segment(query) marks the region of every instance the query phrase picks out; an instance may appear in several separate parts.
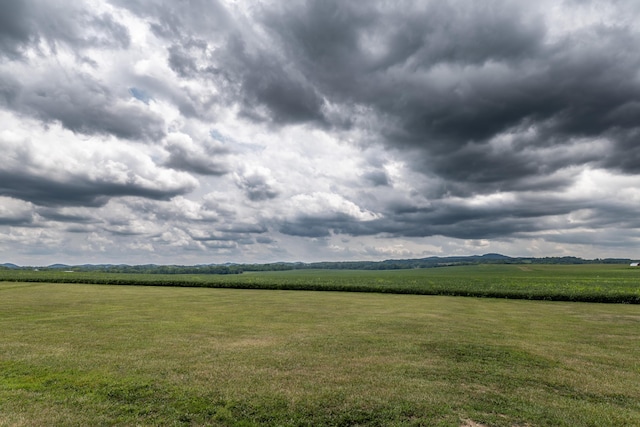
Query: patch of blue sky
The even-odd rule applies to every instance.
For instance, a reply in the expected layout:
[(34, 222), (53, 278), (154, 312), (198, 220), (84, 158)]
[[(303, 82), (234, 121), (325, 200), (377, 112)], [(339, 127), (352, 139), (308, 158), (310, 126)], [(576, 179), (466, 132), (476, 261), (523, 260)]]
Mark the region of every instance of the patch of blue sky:
[(151, 99), (152, 100), (153, 99), (147, 92), (141, 89), (135, 87), (131, 87), (130, 89), (129, 87), (129, 93), (135, 98), (148, 105)]
[(227, 142), (228, 140), (222, 133), (215, 129), (211, 129), (210, 132), (209, 131), (211, 137), (216, 140), (222, 142)]

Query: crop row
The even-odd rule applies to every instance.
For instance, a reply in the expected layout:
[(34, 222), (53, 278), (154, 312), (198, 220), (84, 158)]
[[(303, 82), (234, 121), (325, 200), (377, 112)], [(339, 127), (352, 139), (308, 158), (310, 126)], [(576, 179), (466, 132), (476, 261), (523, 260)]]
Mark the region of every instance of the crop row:
[(494, 266), (472, 266), (378, 272), (372, 271), (337, 271), (321, 270), (247, 273), (240, 275), (182, 275), (103, 273), (75, 273), (16, 270), (0, 270), (0, 281), (97, 284), (103, 285), (169, 286), (250, 289), (326, 291), (365, 292), (428, 295), (439, 295), (541, 300), (640, 304), (640, 288), (637, 271), (618, 266), (540, 266), (523, 270), (511, 265)]

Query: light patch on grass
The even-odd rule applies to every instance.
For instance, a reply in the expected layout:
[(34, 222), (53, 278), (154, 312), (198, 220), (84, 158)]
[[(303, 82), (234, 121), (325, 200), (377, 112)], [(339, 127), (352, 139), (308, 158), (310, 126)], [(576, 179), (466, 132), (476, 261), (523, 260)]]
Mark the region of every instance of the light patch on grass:
[(226, 349), (230, 349), (250, 347), (250, 348), (274, 346), (279, 340), (272, 337), (248, 337), (233, 341), (224, 345)]

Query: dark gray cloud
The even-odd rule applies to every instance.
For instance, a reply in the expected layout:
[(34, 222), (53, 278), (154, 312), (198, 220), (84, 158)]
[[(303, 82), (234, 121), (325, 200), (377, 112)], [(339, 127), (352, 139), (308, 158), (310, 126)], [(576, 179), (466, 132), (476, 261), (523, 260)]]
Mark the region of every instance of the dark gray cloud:
[[(550, 39), (547, 22), (535, 8), (508, 2), (487, 2), (468, 4), (460, 2), (409, 2), (398, 8), (382, 3), (328, 2), (291, 2), (277, 11), (269, 10), (263, 18), (271, 33), (286, 47), (282, 49), (320, 95), (332, 102), (365, 106), (377, 114), (383, 124), (380, 128), (385, 143), (400, 150), (411, 149), (423, 154), (412, 160), (416, 168), (462, 185), (467, 193), (516, 189), (532, 177), (551, 173), (570, 166), (594, 163), (630, 173), (637, 171), (637, 162), (624, 160), (637, 158), (638, 119), (640, 88), (636, 75), (640, 60), (633, 47), (640, 41), (639, 33), (631, 26), (597, 24)], [(537, 155), (539, 148), (570, 144), (578, 138), (601, 138), (612, 142), (611, 150), (603, 157), (586, 154), (557, 161)], [(496, 151), (491, 143), (504, 135), (513, 139), (510, 147)]]
[[(52, 207), (39, 207), (36, 211), (39, 216), (45, 220), (50, 221), (54, 221), (64, 223), (69, 223), (78, 225), (93, 224), (99, 222), (94, 216), (87, 212), (83, 213), (79, 213), (65, 212), (64, 209), (59, 209)], [(81, 226), (82, 231), (87, 227)]]
[[(364, 220), (342, 212), (331, 212), (328, 208), (325, 213), (309, 214), (298, 214), (279, 223), (278, 228), (283, 234), (308, 237), (326, 237), (336, 233), (356, 236), (369, 236), (380, 235), (402, 237), (419, 237), (444, 236), (460, 239), (504, 239), (553, 230), (575, 230), (571, 236), (584, 235), (584, 229), (603, 229), (621, 227), (627, 229), (640, 228), (640, 222), (632, 205), (623, 202), (612, 205), (610, 201), (599, 202), (582, 198), (567, 200), (562, 196), (524, 194), (506, 199), (495, 198), (477, 202), (470, 201), (463, 198), (436, 200), (421, 207), (411, 200), (388, 203), (378, 218)], [(567, 216), (574, 212), (582, 212), (577, 220), (569, 220)]]
[(367, 172), (363, 174), (363, 178), (368, 181), (375, 186), (388, 186), (391, 184), (388, 175), (383, 171), (373, 171)]
[(33, 213), (25, 210), (11, 211), (2, 209), (4, 210), (0, 210), (0, 226), (19, 226), (26, 227), (31, 226), (35, 223)]
[(79, 2), (51, 2), (44, 0), (23, 0), (18, 2), (9, 0), (0, 0), (0, 53), (13, 58), (18, 58), (22, 56), (25, 48), (32, 47), (39, 51), (38, 43), (45, 43), (48, 48), (56, 50), (59, 44), (64, 44), (79, 52), (82, 48), (92, 47), (105, 48), (127, 48), (130, 43), (130, 35), (128, 29), (108, 13), (97, 15)]
[(13, 77), (0, 74), (0, 105), (23, 114), (27, 114), (46, 122), (58, 122), (71, 131), (86, 134), (95, 134), (110, 135), (136, 141), (156, 141), (164, 137), (164, 120), (144, 106), (142, 102), (138, 105), (128, 103), (114, 94), (111, 89), (85, 74), (78, 73), (71, 76), (67, 73), (60, 70), (50, 70), (45, 79), (26, 86)]
[(258, 236), (255, 240), (257, 243), (262, 244), (273, 244), (277, 242), (276, 240), (270, 237), (266, 236)]
[(266, 226), (262, 224), (256, 223), (247, 223), (237, 222), (232, 225), (220, 227), (219, 230), (223, 232), (229, 233), (248, 234), (261, 234), (267, 232), (268, 230)]
[(248, 198), (252, 201), (262, 201), (276, 198), (279, 193), (273, 180), (267, 172), (269, 171), (258, 170), (249, 172), (237, 177), (237, 186), (242, 189)]
[[(241, 107), (239, 115), (254, 122), (281, 125), (312, 122), (318, 125), (326, 125), (325, 108), (325, 101), (322, 96), (294, 64), (288, 64), (289, 58), (282, 57), (277, 50), (257, 49), (251, 45), (238, 33), (232, 31), (224, 40), (224, 44), (211, 55), (206, 51), (207, 44), (203, 46), (190, 40), (185, 44), (169, 48), (168, 65), (179, 75), (186, 77), (203, 77), (213, 81), (225, 90), (218, 95), (217, 103), (237, 105)], [(197, 66), (198, 61), (203, 62), (208, 65)]]
[(0, 52), (13, 57), (19, 56), (20, 48), (29, 43), (32, 37), (27, 9), (27, 2), (18, 2), (10, 0), (0, 0), (0, 9), (2, 12), (0, 15)]
[[(0, 195), (33, 203), (38, 206), (62, 207), (67, 206), (86, 206), (95, 207), (104, 206), (111, 198), (127, 196), (164, 200), (192, 191), (195, 187), (195, 180), (189, 175), (156, 166), (144, 153), (121, 144), (80, 141), (64, 141), (71, 134), (61, 129), (62, 135), (53, 133), (45, 136), (48, 129), (34, 126), (30, 129), (32, 136), (22, 137), (10, 130), (0, 133), (0, 147), (3, 153), (3, 161), (0, 167)], [(48, 217), (54, 214), (55, 210), (43, 209), (41, 216)], [(57, 220), (63, 219), (58, 211)], [(19, 127), (15, 132), (23, 132)]]
[(302, 215), (294, 219), (286, 220), (280, 224), (278, 229), (281, 233), (293, 236), (320, 238), (327, 237), (333, 234), (342, 234), (356, 236), (374, 235), (388, 231), (386, 226), (380, 226), (375, 223), (364, 223), (344, 213), (333, 213), (322, 216), (314, 216)]
[(135, 196), (159, 200), (167, 200), (175, 196), (189, 192), (193, 188), (187, 185), (170, 188), (161, 188), (136, 184), (136, 182), (122, 183), (94, 180), (84, 177), (72, 177), (68, 180), (58, 181), (39, 176), (10, 174), (0, 171), (0, 195), (7, 196), (27, 201), (42, 206), (88, 206), (93, 207), (104, 206), (112, 197)]
[[(313, 85), (308, 82), (297, 65), (289, 62), (293, 59), (282, 55), (274, 45), (255, 46), (253, 40), (248, 40), (240, 27), (247, 23), (235, 21), (218, 2), (189, 1), (189, 7), (175, 7), (166, 3), (141, 3), (117, 2), (137, 13), (152, 19), (151, 28), (156, 35), (170, 40), (172, 44), (168, 49), (168, 65), (181, 77), (206, 77), (225, 88), (218, 102), (238, 104), (242, 106), (240, 113), (243, 117), (259, 122), (270, 122), (276, 124), (292, 124), (312, 121), (321, 124), (326, 121), (324, 113), (324, 100)], [(210, 53), (216, 41), (219, 45)]]
[[(243, 115), (256, 121), (271, 120), (279, 124), (295, 123), (315, 121), (321, 124), (324, 120), (323, 109), (324, 101), (312, 85), (307, 82), (305, 78), (294, 71), (289, 71), (287, 66), (267, 53), (249, 54), (241, 41), (235, 40), (229, 46), (229, 51), (221, 59), (227, 63), (236, 62), (233, 66), (235, 73), (232, 78), (240, 88), (242, 95)], [(268, 110), (266, 116), (256, 107), (264, 107)]]
[(219, 176), (226, 174), (229, 166), (225, 163), (224, 159), (228, 152), (224, 147), (209, 145), (205, 143), (199, 144), (194, 144), (191, 140), (176, 138), (171, 138), (166, 148), (169, 153), (169, 157), (165, 163), (165, 166), (175, 169), (202, 175)]
[[(122, 88), (113, 88), (80, 70), (83, 64), (90, 64), (93, 68), (103, 65), (84, 52), (88, 49), (126, 50), (130, 44), (130, 31), (110, 14), (95, 12), (80, 2), (52, 2), (36, 0), (26, 0), (21, 2), (1, 1), (0, 6), (0, 56), (3, 52), (11, 59), (19, 59), (26, 72), (0, 72), (0, 106), (31, 116), (46, 122), (58, 122), (71, 131), (87, 134), (113, 135), (119, 138), (148, 141), (161, 139), (164, 135), (164, 121), (157, 114), (128, 103), (128, 98)], [(55, 56), (61, 48), (73, 53), (76, 63), (76, 69), (69, 69), (59, 62), (46, 70), (41, 70), (38, 61), (48, 56)], [(28, 48), (34, 53), (31, 58), (24, 55)]]
[[(224, 88), (220, 100), (242, 106), (239, 113), (248, 119), (282, 124), (313, 123), (317, 125), (352, 126), (354, 120), (338, 121), (327, 114), (328, 103), (355, 117), (363, 110), (377, 117), (378, 141), (401, 152), (411, 150), (414, 168), (451, 182), (447, 189), (462, 194), (515, 190), (530, 187), (532, 178), (550, 174), (568, 167), (588, 164), (634, 174), (637, 170), (640, 99), (640, 86), (635, 76), (640, 60), (633, 50), (640, 38), (635, 28), (623, 23), (594, 24), (553, 36), (541, 7), (502, 1), (476, 3), (452, 2), (403, 2), (401, 7), (384, 2), (308, 1), (253, 8), (252, 16), (270, 38), (262, 39), (233, 19), (214, 2), (212, 14), (220, 25), (208, 27), (220, 44), (213, 53), (194, 36), (187, 23), (203, 28), (201, 21), (182, 11), (170, 16), (167, 8), (155, 6), (164, 37), (182, 40), (169, 48), (169, 64), (179, 75), (212, 78)], [(585, 152), (556, 159), (541, 151), (545, 148), (572, 144), (583, 138), (608, 140), (612, 145), (606, 154)], [(510, 140), (508, 145), (495, 146), (500, 138)], [(621, 13), (630, 6), (620, 2)]]
[(217, 163), (211, 159), (192, 156), (191, 153), (186, 152), (177, 147), (170, 147), (169, 150), (171, 154), (165, 166), (179, 170), (187, 171), (197, 174), (218, 176), (223, 175), (228, 172), (226, 164)]

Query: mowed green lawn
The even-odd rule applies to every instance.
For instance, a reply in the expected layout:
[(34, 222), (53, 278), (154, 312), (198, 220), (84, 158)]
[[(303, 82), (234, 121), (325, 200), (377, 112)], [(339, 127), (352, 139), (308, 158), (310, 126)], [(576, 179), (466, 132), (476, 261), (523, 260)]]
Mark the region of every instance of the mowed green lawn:
[(359, 425), (492, 426), (640, 426), (640, 305), (624, 305), (365, 293), (124, 286), (4, 282), (0, 284), (0, 426), (168, 425), (277, 426)]

